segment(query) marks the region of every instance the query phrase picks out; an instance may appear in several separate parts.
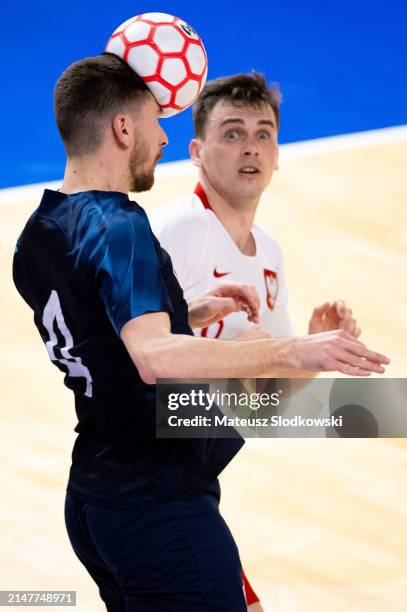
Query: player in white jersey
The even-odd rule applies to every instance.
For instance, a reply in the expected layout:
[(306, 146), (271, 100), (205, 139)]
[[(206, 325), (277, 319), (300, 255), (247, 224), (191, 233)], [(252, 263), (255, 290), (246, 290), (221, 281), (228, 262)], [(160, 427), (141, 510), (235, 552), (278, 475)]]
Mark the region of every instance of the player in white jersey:
[[(268, 87), (262, 75), (252, 73), (217, 79), (206, 85), (193, 110), (196, 137), (190, 142), (190, 152), (193, 162), (199, 169), (199, 181), (193, 194), (189, 194), (175, 203), (155, 210), (149, 215), (153, 230), (172, 259), (174, 269), (187, 302), (220, 281), (237, 281), (254, 284), (260, 299), (259, 326), (263, 333), (276, 337), (294, 336), (287, 308), (287, 293), (282, 252), (271, 232), (256, 225), (254, 219), (261, 195), (278, 167), (278, 141), (280, 92), (277, 87)], [(360, 333), (352, 314), (341, 299), (315, 308), (310, 319), (309, 334), (341, 328), (358, 337)], [(253, 324), (239, 311), (207, 327), (194, 329), (195, 335), (224, 339), (252, 337)], [(259, 600), (244, 576), (249, 612), (262, 610)]]
[[(249, 75), (242, 74), (218, 79), (207, 83), (193, 109), (196, 137), (190, 142), (190, 152), (193, 163), (199, 168), (199, 182), (194, 192), (175, 203), (155, 210), (149, 215), (151, 224), (162, 245), (170, 253), (176, 274), (188, 301), (222, 280), (248, 282), (256, 287), (260, 300), (260, 316), (259, 327), (273, 337), (285, 337), (294, 335), (287, 308), (287, 292), (282, 252), (271, 232), (256, 225), (254, 219), (261, 196), (278, 166), (278, 141), (280, 92), (277, 86), (268, 87), (263, 76), (254, 72)], [(342, 328), (357, 337), (361, 334), (351, 313), (341, 299), (315, 307), (310, 320), (308, 334)], [(233, 314), (211, 326), (194, 330), (195, 334), (212, 338), (231, 339), (254, 326), (241, 311)]]
[[(247, 282), (255, 287), (260, 298), (259, 325), (263, 330), (267, 330), (275, 337), (285, 337), (294, 335), (287, 309), (287, 289), (285, 284), (282, 251), (271, 233), (255, 224), (252, 227), (252, 234), (256, 247), (256, 254), (248, 255), (241, 252), (223, 224), (212, 210), (201, 183), (198, 183), (194, 193), (184, 197), (172, 205), (161, 208), (153, 212), (150, 217), (153, 228), (163, 247), (170, 253), (176, 274), (184, 292), (185, 299), (189, 301), (218, 282), (227, 281)], [(243, 312), (232, 314), (212, 325), (194, 330), (195, 334), (207, 337), (226, 339), (234, 338), (243, 330), (252, 326)], [(182, 230), (183, 240), (178, 239)]]

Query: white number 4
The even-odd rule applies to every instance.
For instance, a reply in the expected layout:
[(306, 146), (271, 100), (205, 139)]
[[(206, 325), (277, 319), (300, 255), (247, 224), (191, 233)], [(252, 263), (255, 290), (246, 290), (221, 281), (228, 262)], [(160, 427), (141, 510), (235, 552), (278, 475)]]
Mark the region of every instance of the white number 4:
[[(58, 293), (53, 289), (44, 310), (42, 323), (48, 332), (50, 340), (45, 344), (51, 361), (56, 361), (66, 366), (70, 377), (82, 377), (86, 379), (86, 387), (85, 396), (92, 397), (92, 378), (88, 368), (82, 362), (81, 357), (73, 357), (69, 352), (73, 345), (73, 340), (72, 335), (66, 325), (61, 308)], [(58, 346), (58, 339), (54, 330), (54, 320), (65, 341), (65, 347)], [(56, 357), (53, 347), (59, 347), (63, 359)]]

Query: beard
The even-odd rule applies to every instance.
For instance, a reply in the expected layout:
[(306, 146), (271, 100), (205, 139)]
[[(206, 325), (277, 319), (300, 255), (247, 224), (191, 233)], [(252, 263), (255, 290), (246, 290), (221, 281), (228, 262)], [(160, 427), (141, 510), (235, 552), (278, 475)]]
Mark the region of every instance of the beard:
[(150, 190), (153, 186), (154, 182), (154, 175), (156, 162), (162, 157), (162, 152), (157, 156), (150, 170), (139, 170), (145, 164), (145, 160), (149, 158), (149, 150), (145, 142), (140, 139), (140, 141), (136, 143), (131, 154), (129, 162), (130, 186), (130, 192), (137, 192), (137, 193)]

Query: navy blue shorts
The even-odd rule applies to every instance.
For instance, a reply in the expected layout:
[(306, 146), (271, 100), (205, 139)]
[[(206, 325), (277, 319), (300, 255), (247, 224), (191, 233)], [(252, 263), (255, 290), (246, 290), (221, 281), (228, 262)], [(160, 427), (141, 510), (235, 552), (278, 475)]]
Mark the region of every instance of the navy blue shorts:
[(205, 495), (194, 500), (159, 503), (138, 509), (125, 510), (109, 509), (88, 504), (68, 494), (66, 498), (65, 517), (68, 534), (74, 551), (98, 586), (100, 594), (109, 612), (208, 612), (212, 611), (245, 612), (246, 607), (242, 585), (242, 570), (236, 544), (218, 509), (218, 501), (212, 495)]

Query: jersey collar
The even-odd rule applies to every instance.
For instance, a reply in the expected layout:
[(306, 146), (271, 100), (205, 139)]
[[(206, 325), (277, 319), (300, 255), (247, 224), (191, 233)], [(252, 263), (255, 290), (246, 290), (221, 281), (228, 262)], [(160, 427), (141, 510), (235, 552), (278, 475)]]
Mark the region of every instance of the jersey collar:
[(211, 207), (207, 196), (200, 182), (198, 182), (196, 186), (194, 191), (195, 195), (197, 195), (201, 201), (205, 209), (213, 210), (212, 209), (212, 207)]

